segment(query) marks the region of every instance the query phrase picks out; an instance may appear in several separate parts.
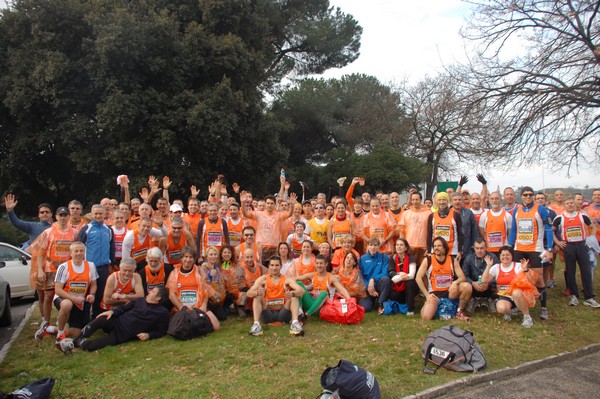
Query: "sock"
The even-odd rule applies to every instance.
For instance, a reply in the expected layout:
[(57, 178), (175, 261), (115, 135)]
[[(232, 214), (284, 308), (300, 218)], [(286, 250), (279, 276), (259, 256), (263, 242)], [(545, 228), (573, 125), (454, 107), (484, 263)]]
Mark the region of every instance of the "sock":
[(58, 336), (60, 336), (64, 334), (64, 330), (58, 330), (57, 335)]
[(298, 321), (299, 320), (296, 319), (292, 320), (291, 324), (297, 323)]
[(46, 328), (46, 332), (50, 334), (55, 334), (57, 331), (57, 327), (55, 326), (50, 325)]

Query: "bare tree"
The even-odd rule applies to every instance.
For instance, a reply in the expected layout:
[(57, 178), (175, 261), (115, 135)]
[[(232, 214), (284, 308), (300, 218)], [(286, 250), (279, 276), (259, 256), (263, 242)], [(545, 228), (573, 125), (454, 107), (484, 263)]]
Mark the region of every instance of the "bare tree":
[(438, 182), (442, 172), (459, 174), (457, 169), (460, 164), (467, 162), (483, 164), (496, 153), (495, 144), (498, 139), (497, 132), (499, 131), (494, 113), (489, 113), (484, 103), (472, 94), (464, 83), (465, 79), (458, 80), (446, 73), (433, 78), (428, 77), (413, 86), (400, 88), (411, 127), (409, 154), (426, 162), (431, 167), (431, 177), (427, 183), (426, 195), (431, 196), (433, 189)]
[(504, 119), (506, 126), (502, 140), (498, 142), (498, 149), (513, 156), (515, 162), (534, 162), (539, 160), (538, 154), (561, 154), (552, 158), (555, 167), (574, 167), (581, 161), (597, 161), (600, 155), (599, 125), (600, 89), (599, 67), (600, 63), (600, 23), (598, 15), (600, 5), (599, 1), (539, 0), (482, 0), (470, 2), (476, 7), (462, 35), (478, 44), (467, 68), (476, 93), (484, 98), (486, 105)]

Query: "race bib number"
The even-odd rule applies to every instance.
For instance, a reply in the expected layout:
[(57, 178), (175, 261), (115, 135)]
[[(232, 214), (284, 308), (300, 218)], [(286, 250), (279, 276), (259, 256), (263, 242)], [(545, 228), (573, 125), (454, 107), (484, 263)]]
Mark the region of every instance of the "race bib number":
[(509, 288), (509, 285), (499, 285), (498, 288), (498, 295), (503, 296), (508, 296), (508, 294), (507, 292)]
[(503, 245), (502, 234), (501, 232), (491, 232), (489, 233), (488, 234), (488, 246), (494, 248), (498, 248), (502, 246)]
[(55, 254), (57, 258), (64, 259), (70, 259), (70, 246), (72, 242), (73, 241), (65, 240), (57, 240), (55, 243)]
[(522, 245), (530, 245), (534, 243), (534, 219), (519, 219), (517, 222), (517, 242)]
[(336, 248), (342, 246), (342, 242), (344, 238), (349, 236), (349, 234), (345, 233), (337, 233), (339, 234), (334, 234), (334, 236), (333, 237)]
[(236, 232), (229, 232), (229, 236), (230, 244), (232, 247), (236, 247), (236, 246), (240, 245), (241, 241), (241, 234)]
[(574, 226), (566, 228), (566, 240), (569, 242), (579, 242), (584, 240), (583, 236), (583, 232), (580, 226)]
[(434, 235), (435, 237), (439, 237), (438, 236), (443, 238), (447, 241), (449, 241), (450, 235), (450, 226), (437, 225), (435, 226)]
[(169, 258), (172, 260), (180, 260), (181, 258), (181, 251), (179, 250), (175, 250), (177, 251), (170, 251), (169, 254)]
[(382, 228), (375, 228), (371, 230), (371, 238), (385, 239), (384, 238), (384, 229)]
[(450, 352), (434, 347), (431, 350), (431, 354), (435, 356), (440, 357), (445, 359), (446, 358), (450, 355)]
[(118, 258), (122, 258), (122, 242), (116, 242), (115, 240), (115, 257)]
[[(74, 281), (69, 283), (69, 288), (68, 292), (72, 295), (79, 298), (85, 298), (86, 293), (88, 284), (85, 282)], [(79, 309), (83, 309), (83, 304), (75, 304)]]
[(137, 261), (135, 262), (139, 262), (145, 259), (146, 257), (147, 252), (147, 248), (143, 248), (135, 251), (132, 251), (132, 257)]
[(266, 301), (266, 307), (272, 310), (278, 310), (284, 307), (284, 298), (273, 298), (275, 299), (270, 299)]
[(208, 246), (213, 246), (220, 247), (222, 244), (222, 236), (221, 232), (209, 231), (208, 234), (207, 240)]
[(180, 299), (183, 305), (188, 307), (192, 307), (196, 305), (198, 297), (197, 292), (196, 290), (182, 290), (180, 293)]
[(450, 275), (436, 275), (435, 278), (435, 284), (438, 289), (445, 289), (449, 288), (452, 282), (452, 276)]
[(152, 291), (155, 288), (160, 288), (164, 287), (164, 283), (156, 283), (154, 284), (148, 284), (147, 287), (148, 292)]

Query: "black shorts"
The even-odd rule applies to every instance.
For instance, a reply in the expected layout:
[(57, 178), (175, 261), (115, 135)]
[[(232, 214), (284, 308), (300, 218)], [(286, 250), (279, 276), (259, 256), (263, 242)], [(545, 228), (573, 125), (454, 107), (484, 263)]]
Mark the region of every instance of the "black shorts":
[(432, 291), (431, 293), (435, 295), (436, 297), (441, 298), (449, 298), (449, 291)]
[(517, 307), (515, 303), (511, 297), (505, 296), (499, 296), (498, 298), (499, 302), (500, 300), (504, 300), (510, 302), (511, 304), (511, 308), (515, 308)]
[(278, 310), (266, 309), (261, 313), (261, 319), (264, 324), (267, 324), (275, 322), (279, 322), (288, 323), (291, 321), (292, 315), (291, 311), (284, 307)]
[(523, 259), (527, 259), (529, 262), (529, 268), (541, 268), (542, 264), (540, 256), (542, 254), (539, 252), (529, 252), (515, 251), (513, 258), (515, 262), (519, 262)]
[[(90, 304), (86, 302), (83, 305), (83, 310), (79, 309), (74, 303), (70, 313), (68, 322), (69, 326), (73, 328), (82, 329), (90, 320), (89, 314)], [(60, 305), (64, 298), (56, 297), (53, 302), (56, 309), (60, 311)]]

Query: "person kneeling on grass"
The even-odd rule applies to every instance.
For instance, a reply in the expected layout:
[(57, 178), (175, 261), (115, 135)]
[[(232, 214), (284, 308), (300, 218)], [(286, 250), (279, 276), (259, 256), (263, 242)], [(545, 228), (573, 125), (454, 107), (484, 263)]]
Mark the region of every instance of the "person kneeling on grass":
[[(438, 236), (433, 241), (433, 255), (428, 256), (424, 259), (417, 272), (416, 281), (422, 293), (424, 294), (426, 301), (421, 310), (421, 318), (424, 320), (431, 320), (435, 317), (439, 304), (440, 298), (459, 299), (459, 306), (455, 317), (459, 320), (469, 321), (469, 317), (462, 312), (472, 294), (472, 286), (466, 282), (464, 274), (458, 262), (449, 255), (449, 246), (445, 239)], [(424, 285), (427, 281), (427, 287)]]
[[(498, 289), (498, 301), (496, 305), (497, 312), (504, 315), (504, 320), (509, 321), (511, 320), (512, 309), (516, 307), (523, 313), (523, 320), (521, 326), (525, 328), (529, 328), (533, 326), (533, 321), (530, 315), (530, 307), (535, 306), (535, 297), (537, 293), (535, 287), (538, 277), (534, 271), (529, 269), (529, 261), (523, 258), (520, 263), (513, 262), (513, 252), (511, 246), (503, 246), (500, 250), (500, 263), (496, 265), (490, 256), (486, 256), (485, 260), (487, 265), (482, 277), (482, 281), (486, 283), (495, 279)], [(509, 287), (513, 281), (522, 270), (531, 284), (531, 288), (528, 293), (523, 289), (514, 289), (509, 294)], [(527, 299), (527, 294), (531, 297)], [(532, 298), (533, 304), (530, 303)]]
[[(110, 345), (117, 345), (129, 341), (137, 339), (144, 341), (161, 337), (165, 335), (169, 326), (168, 292), (165, 287), (153, 288), (145, 298), (137, 298), (121, 306), (117, 306), (98, 315), (98, 317), (84, 327), (79, 335), (74, 341), (74, 345), (86, 351), (95, 351)], [(108, 334), (100, 338), (92, 340), (87, 339), (99, 329), (102, 329)]]
[(254, 298), (252, 303), (253, 309), (254, 322), (249, 332), (250, 335), (258, 336), (263, 334), (263, 330), (259, 320), (266, 324), (276, 322), (289, 323), (291, 320), (290, 330), (290, 334), (295, 336), (304, 334), (302, 326), (298, 321), (299, 303), (299, 298), (304, 294), (304, 289), (298, 285), (294, 279), (285, 276), (281, 274), (281, 258), (278, 256), (272, 256), (269, 261), (268, 270), (268, 274), (258, 277), (252, 286), (247, 292), (247, 298)]
[(322, 255), (317, 255), (315, 262), (316, 271), (296, 277), (300, 280), (310, 279), (312, 289), (304, 293), (300, 300), (301, 306), (304, 310), (304, 318), (316, 314), (318, 315), (328, 296), (336, 291), (346, 299), (350, 299), (350, 294), (342, 284), (339, 277), (327, 272), (326, 265), (326, 258)]

